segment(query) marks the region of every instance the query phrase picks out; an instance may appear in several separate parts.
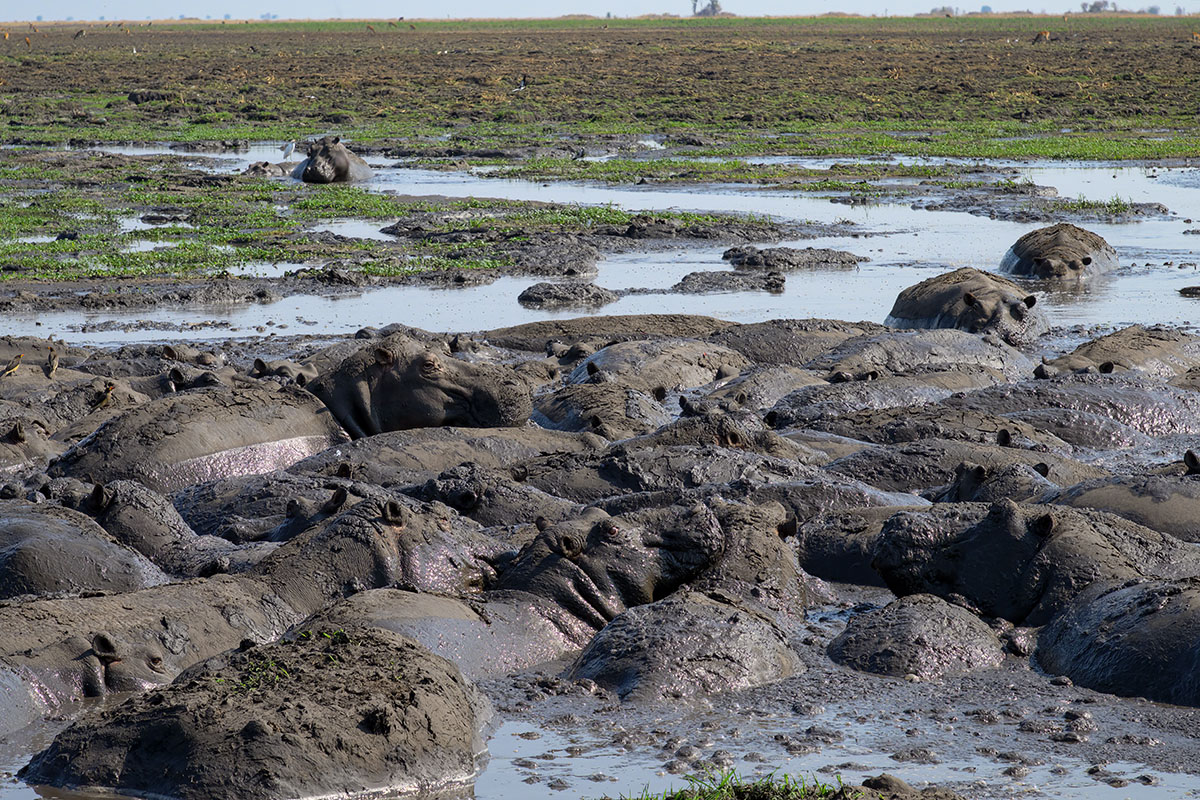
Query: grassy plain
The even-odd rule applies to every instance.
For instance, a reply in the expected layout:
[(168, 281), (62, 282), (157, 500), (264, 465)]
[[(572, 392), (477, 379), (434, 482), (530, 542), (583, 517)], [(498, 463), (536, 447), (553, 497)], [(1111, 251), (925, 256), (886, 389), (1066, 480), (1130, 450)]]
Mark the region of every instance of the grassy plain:
[[(694, 152), (705, 156), (908, 154), (982, 157), (1153, 158), (1190, 155), (1199, 151), (1200, 45), (1192, 36), (1200, 21), (1187, 17), (1076, 15), (1056, 17), (681, 19), (414, 22), (82, 23), (48, 26), (8, 25), (9, 38), (0, 42), (0, 139), (7, 142), (280, 140), (334, 131), (364, 143), (400, 143), (416, 151), (458, 145), (552, 145), (566, 138), (656, 133), (702, 143)], [(157, 99), (129, 100), (133, 90), (152, 90)], [(1041, 29), (1050, 30), (1050, 43), (1030, 43)], [(526, 90), (514, 91), (522, 74), (530, 77)]]

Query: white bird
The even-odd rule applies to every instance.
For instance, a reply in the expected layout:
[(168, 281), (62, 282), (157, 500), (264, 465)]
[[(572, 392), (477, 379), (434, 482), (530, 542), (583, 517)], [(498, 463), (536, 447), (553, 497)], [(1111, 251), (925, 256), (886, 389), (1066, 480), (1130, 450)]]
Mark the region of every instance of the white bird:
[(285, 160), (291, 156), (295, 149), (295, 141), (288, 141), (279, 148), (283, 153), (283, 157)]
[(527, 76), (523, 74), (520, 83), (517, 88), (516, 88), (509, 93), (514, 93), (519, 92), (525, 89), (527, 85)]

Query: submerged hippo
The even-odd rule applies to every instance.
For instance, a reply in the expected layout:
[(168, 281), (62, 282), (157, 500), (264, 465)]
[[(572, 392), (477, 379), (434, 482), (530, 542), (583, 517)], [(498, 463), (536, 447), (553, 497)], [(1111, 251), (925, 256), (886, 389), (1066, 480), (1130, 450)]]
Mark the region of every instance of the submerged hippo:
[(385, 432), (413, 428), (455, 425), (469, 427), (510, 427), (524, 424), (532, 410), (529, 391), (511, 370), (501, 367), (473, 364), (447, 357), (404, 335), (395, 335), (372, 344), (346, 359), (334, 370), (308, 383), (305, 387), (322, 400), (350, 435), (356, 439)]
[(307, 158), (298, 164), (292, 172), (292, 177), (307, 183), (317, 183), (321, 184), (364, 181), (372, 177), (372, 172), (364, 160), (347, 149), (338, 136), (327, 136), (310, 144)]
[(956, 328), (975, 333), (995, 333), (1010, 344), (1019, 345), (1030, 341), (1048, 330), (1048, 323), (1041, 311), (1034, 311), (1037, 299), (1013, 282), (998, 276), (971, 268), (962, 268), (953, 272), (930, 278), (901, 292), (884, 323), (899, 328)]
[(1002, 273), (1025, 277), (1066, 282), (1085, 280), (1116, 269), (1118, 263), (1115, 251), (1103, 238), (1096, 234), (1068, 223), (1061, 223), (1032, 231), (1019, 238), (1002, 257), (999, 268)]

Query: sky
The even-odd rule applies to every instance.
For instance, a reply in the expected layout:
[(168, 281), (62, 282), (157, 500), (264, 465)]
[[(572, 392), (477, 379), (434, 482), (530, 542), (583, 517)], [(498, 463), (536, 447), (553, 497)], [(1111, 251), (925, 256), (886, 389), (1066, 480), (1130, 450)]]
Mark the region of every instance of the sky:
[[(84, 19), (129, 20), (176, 18), (182, 16), (219, 19), (227, 14), (234, 19), (257, 19), (269, 13), (284, 18), (429, 18), (432, 7), (439, 10), (438, 18), (487, 17), (552, 17), (570, 14), (612, 15), (620, 17), (654, 13), (691, 14), (691, 0), (526, 0), (514, 6), (481, 0), (442, 0), (437, 4), (384, 0), (98, 0), (40, 0), (29, 5), (13, 1), (0, 3), (0, 20), (26, 20), (34, 14), (45, 20)], [(741, 16), (818, 14), (833, 10), (866, 15), (909, 15), (945, 5), (956, 6), (963, 12), (980, 10), (981, 4), (957, 5), (965, 0), (826, 0), (722, 0), (723, 9)], [(1054, 13), (1079, 9), (1079, 3), (1066, 0), (983, 0), (995, 11), (1030, 11)], [(1167, 13), (1173, 13), (1178, 4), (1190, 13), (1200, 9), (1200, 0), (1119, 0), (1120, 8), (1134, 10), (1156, 3)]]

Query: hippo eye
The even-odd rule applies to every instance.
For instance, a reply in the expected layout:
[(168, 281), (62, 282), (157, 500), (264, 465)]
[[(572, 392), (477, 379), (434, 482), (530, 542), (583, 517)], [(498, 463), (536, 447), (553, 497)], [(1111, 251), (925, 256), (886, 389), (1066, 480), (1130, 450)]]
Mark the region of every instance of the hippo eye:
[(579, 556), (583, 550), (583, 545), (581, 540), (577, 537), (571, 534), (564, 533), (552, 539), (550, 545), (552, 550), (562, 556), (569, 559), (573, 559)]
[(606, 521), (599, 524), (599, 531), (603, 537), (611, 539), (619, 537), (621, 528), (614, 522), (610, 521)]
[(159, 672), (163, 671), (164, 663), (163, 659), (158, 656), (153, 656), (148, 659), (149, 666), (154, 670)]
[(439, 362), (433, 358), (427, 358), (422, 363), (421, 368), (422, 372), (429, 373), (438, 371), (440, 367)]

